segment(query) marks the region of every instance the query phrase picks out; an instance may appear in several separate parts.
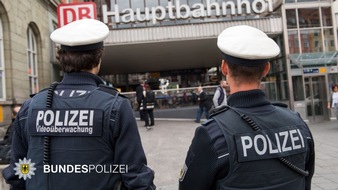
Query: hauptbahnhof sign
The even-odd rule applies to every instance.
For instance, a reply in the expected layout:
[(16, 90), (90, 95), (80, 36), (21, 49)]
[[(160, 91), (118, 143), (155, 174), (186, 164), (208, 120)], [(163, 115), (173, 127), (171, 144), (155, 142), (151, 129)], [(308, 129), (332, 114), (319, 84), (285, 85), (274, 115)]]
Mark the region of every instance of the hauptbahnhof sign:
[(196, 3), (190, 6), (186, 4), (181, 4), (179, 0), (177, 0), (174, 2), (168, 1), (167, 6), (144, 7), (144, 11), (139, 8), (134, 9), (130, 8), (120, 9), (118, 4), (112, 4), (109, 12), (107, 5), (102, 5), (102, 14), (104, 23), (108, 23), (109, 18), (111, 18), (111, 21), (115, 23), (147, 22), (151, 22), (154, 24), (159, 21), (162, 21), (168, 19), (179, 19), (200, 18), (216, 16), (216, 17), (220, 17), (248, 14), (260, 14), (266, 12), (273, 12), (273, 4), (272, 0), (243, 0), (225, 1), (220, 3), (216, 2), (210, 2), (210, 0), (207, 0), (205, 5), (201, 3)]

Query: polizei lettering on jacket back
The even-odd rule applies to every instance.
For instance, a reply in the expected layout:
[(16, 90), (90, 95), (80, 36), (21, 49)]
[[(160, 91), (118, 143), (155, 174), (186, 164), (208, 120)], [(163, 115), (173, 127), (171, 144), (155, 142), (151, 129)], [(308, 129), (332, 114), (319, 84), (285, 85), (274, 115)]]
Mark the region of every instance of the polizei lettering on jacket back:
[(273, 129), (257, 131), (249, 133), (244, 133), (236, 134), (235, 136), (237, 147), (238, 157), (238, 161), (241, 162), (266, 159), (273, 158), (278, 158), (292, 155), (304, 152), (306, 151), (306, 138), (303, 133), (300, 127), (293, 126), (280, 129)]
[(95, 109), (33, 109), (32, 114), (29, 121), (30, 125), (30, 132), (32, 135), (53, 136), (101, 136), (102, 132), (103, 122), (103, 110)]

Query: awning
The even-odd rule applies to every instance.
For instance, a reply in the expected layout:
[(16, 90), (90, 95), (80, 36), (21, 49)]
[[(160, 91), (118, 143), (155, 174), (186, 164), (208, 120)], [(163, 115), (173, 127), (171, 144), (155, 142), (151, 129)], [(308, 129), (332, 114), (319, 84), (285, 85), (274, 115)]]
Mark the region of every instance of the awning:
[(337, 65), (338, 59), (338, 52), (336, 51), (334, 52), (322, 52), (310, 53), (294, 54), (290, 54), (289, 57), (291, 61), (291, 64), (298, 66), (299, 68), (315, 66), (320, 66)]

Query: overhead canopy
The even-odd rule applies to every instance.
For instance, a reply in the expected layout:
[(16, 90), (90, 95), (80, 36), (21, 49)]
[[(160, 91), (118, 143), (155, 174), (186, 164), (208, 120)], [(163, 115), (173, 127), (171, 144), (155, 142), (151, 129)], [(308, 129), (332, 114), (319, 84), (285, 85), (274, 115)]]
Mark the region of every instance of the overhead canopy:
[(202, 68), (209, 68), (217, 66), (220, 66), (222, 58), (221, 53), (216, 44), (217, 38), (210, 38), (208, 39), (202, 39), (158, 42), (129, 44), (105, 46), (105, 48), (101, 68), (100, 75), (119, 74), (135, 73), (180, 70)]
[(330, 65), (336, 65), (338, 62), (338, 52), (319, 52), (315, 53), (310, 53), (294, 54), (290, 54), (289, 57), (293, 64), (300, 68), (306, 67), (317, 66), (323, 65), (321, 66)]

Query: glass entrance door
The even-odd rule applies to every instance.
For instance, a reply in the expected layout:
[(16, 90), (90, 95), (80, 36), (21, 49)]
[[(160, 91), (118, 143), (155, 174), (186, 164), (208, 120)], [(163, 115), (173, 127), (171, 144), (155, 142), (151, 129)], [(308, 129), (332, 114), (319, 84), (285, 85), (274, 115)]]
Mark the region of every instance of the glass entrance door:
[(327, 96), (326, 95), (326, 89), (327, 85), (325, 83), (325, 76), (312, 76), (310, 77), (305, 77), (305, 87), (306, 101), (306, 105), (307, 119), (311, 122), (319, 122), (325, 119), (327, 114), (326, 109)]

